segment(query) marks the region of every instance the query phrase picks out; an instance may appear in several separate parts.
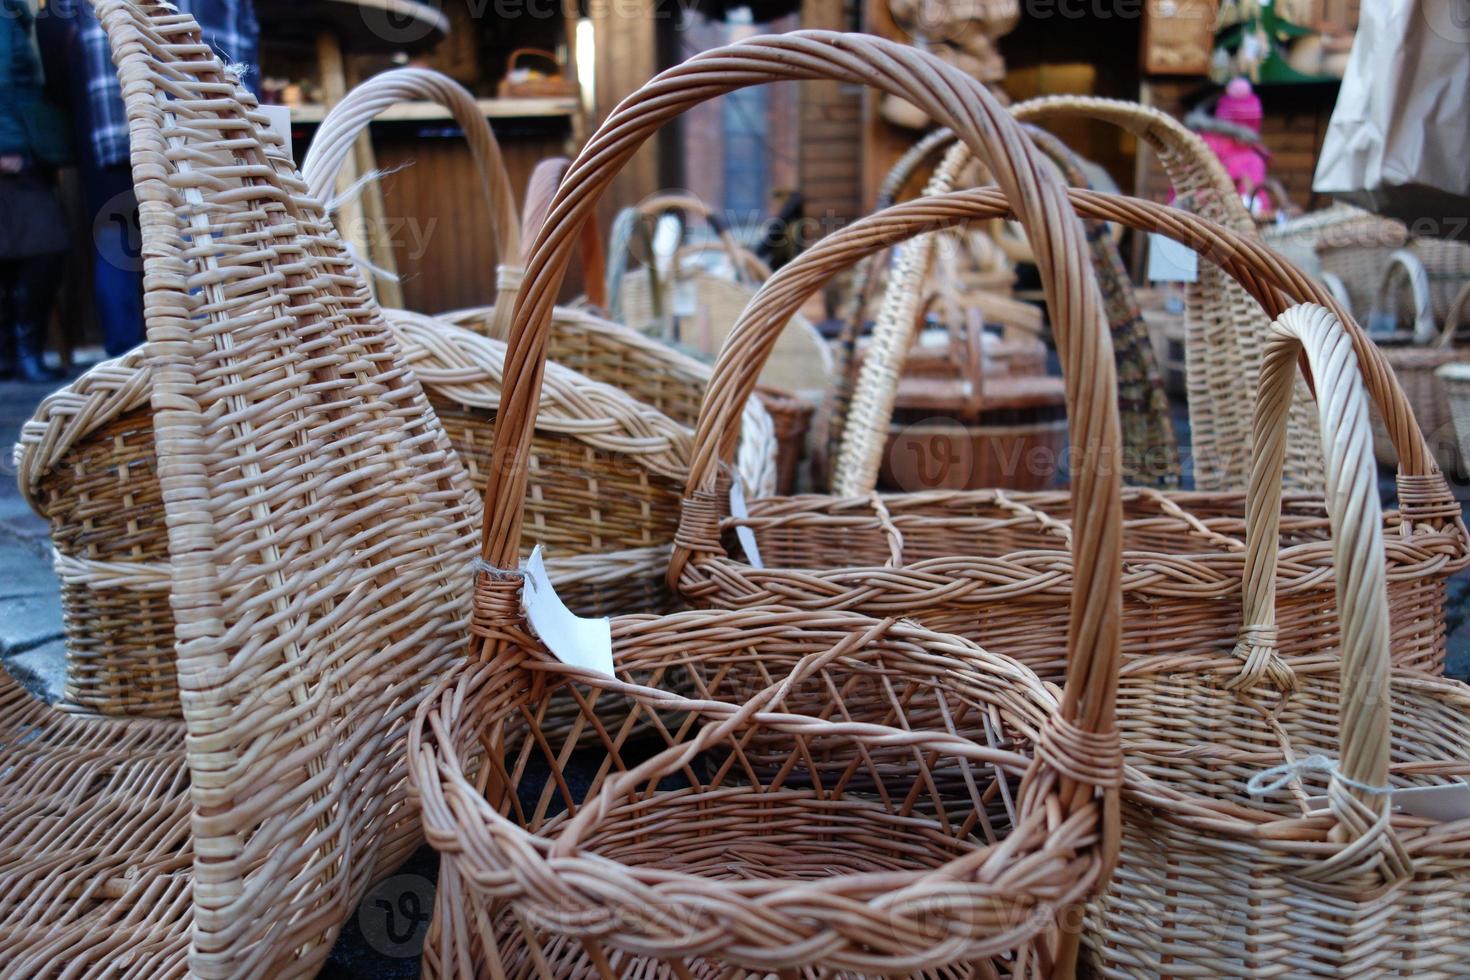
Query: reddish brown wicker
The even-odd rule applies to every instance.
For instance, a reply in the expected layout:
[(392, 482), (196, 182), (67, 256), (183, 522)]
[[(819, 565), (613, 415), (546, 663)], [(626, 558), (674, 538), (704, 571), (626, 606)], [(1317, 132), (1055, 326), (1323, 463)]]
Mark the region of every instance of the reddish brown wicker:
[[(915, 232), (1008, 212), (999, 192), (979, 191), (920, 199), (859, 222), (828, 237), (778, 272), (748, 310), (716, 368), (716, 380), (697, 433), (695, 465), (671, 569), (680, 590), (692, 603), (736, 609), (776, 602), (812, 610), (839, 607), (880, 615), (910, 615), (932, 628), (959, 634), (1028, 664), (1047, 680), (1064, 676), (1062, 613), (1076, 589), (1069, 521), (1073, 507), (1064, 493), (937, 493), (839, 498), (812, 495), (754, 501), (747, 520), (729, 519), (718, 478), (733, 446), (732, 408), (747, 396), (772, 328), (833, 274), (859, 258)], [(1245, 526), (1245, 494), (1163, 493), (1138, 489), (1125, 492), (1124, 655), (1183, 655), (1232, 643), (1239, 626)], [(1404, 462), (1399, 477), (1400, 511), (1386, 518), (1396, 662), (1437, 672), (1444, 662), (1445, 578), (1470, 560), (1461, 512), (1417, 429), (1412, 412), (1375, 344), (1350, 323)], [(1071, 192), (1081, 214), (1178, 237), (1238, 278), (1268, 313), (1279, 313), (1291, 299), (1331, 301), (1323, 289), (1255, 241), (1175, 209), (1126, 198)], [(1295, 657), (1334, 649), (1339, 639), (1331, 611), (1332, 561), (1326, 514), (1320, 501), (1292, 496), (1286, 503), (1291, 533), (1283, 547), (1279, 611), (1282, 650)], [(757, 569), (733, 550), (732, 529), (742, 524), (754, 530), (764, 565)]]
[[(418, 716), (410, 752), (429, 836), (441, 854), (441, 884), (425, 965), (432, 974), (547, 976), (784, 972), (1070, 975), (1074, 968), (1074, 923), (1052, 933), (1052, 916), (1105, 879), (1112, 851), (1116, 745), (1110, 734), (1117, 628), (1119, 478), (1098, 462), (1119, 447), (1111, 355), (1080, 227), (1016, 125), (978, 84), (918, 51), (867, 36), (806, 32), (754, 40), (702, 54), (654, 79), (611, 115), (574, 164), (537, 239), (516, 313), (495, 454), (509, 464), (491, 473), (473, 630), (481, 639), (480, 661), (450, 674)], [(789, 723), (750, 714), (767, 703), (763, 694), (740, 714), (716, 702), (682, 709), (660, 693), (619, 690), (639, 705), (725, 715), (703, 729), (671, 718), (659, 731), (672, 747), (632, 775), (605, 779), (626, 757), (611, 755), (576, 814), (554, 819), (552, 796), (571, 796), (569, 785), (522, 797), (532, 757), (564, 759), (563, 748), (543, 741), (537, 719), (552, 674), (612, 692), (612, 682), (549, 663), (519, 616), (518, 549), (526, 451), (554, 300), (582, 217), (641, 143), (686, 107), (760, 80), (820, 78), (873, 83), (916, 104), (969, 138), (1022, 209), (1042, 266), (1074, 272), (1077, 288), (1060, 296), (1060, 341), (1079, 378), (1074, 440), (1079, 446), (1074, 532), (1083, 582), (1071, 613), (1069, 683), (1056, 712), (1039, 728), (1007, 835), (977, 815), (1005, 794), (999, 781), (971, 766), (979, 807), (961, 759), (1002, 761), (991, 748), (944, 743), (920, 727), (898, 735), (912, 674), (895, 663), (879, 670), (881, 718), (862, 708), (855, 722), (898, 723), (879, 731), (824, 727), (845, 716), (844, 679), (816, 684), (834, 721), (802, 714)], [(750, 609), (613, 621), (614, 653), (621, 670), (645, 670), (655, 682), (673, 670), (709, 687), (723, 677), (707, 657), (729, 655), (778, 679), (812, 669), (812, 660), (787, 668), (781, 658), (811, 654), (838, 664), (875, 662), (897, 625), (849, 617), (816, 646), (810, 630), (833, 612)], [(898, 829), (882, 812), (895, 813), (929, 842), (889, 866), (865, 864), (857, 847), (840, 857), (822, 838), (833, 832), (830, 764), (852, 765), (864, 748), (897, 747), (891, 738), (919, 740), (899, 771), (879, 764), (867, 795), (849, 801), (853, 825), (883, 863)], [(666, 770), (684, 773), (690, 789), (652, 797), (671, 815), (697, 803), (699, 819), (660, 820), (658, 845), (630, 852), (607, 820), (642, 820), (629, 791)], [(954, 822), (939, 814), (925, 773), (955, 772), (966, 789)], [(733, 867), (709, 862), (698, 847), (700, 833), (750, 840)], [(967, 827), (980, 833), (953, 862), (943, 856), (944, 839)], [(685, 754), (708, 743), (714, 768), (686, 773)], [(746, 736), (774, 750), (751, 757), (721, 749)], [(956, 708), (916, 697), (930, 726)], [(920, 630), (911, 657), (921, 663), (937, 642)], [(972, 689), (1020, 690), (994, 673)], [(687, 894), (694, 918), (661, 914)], [(902, 805), (889, 777), (907, 779)], [(806, 730), (823, 748), (808, 757)]]

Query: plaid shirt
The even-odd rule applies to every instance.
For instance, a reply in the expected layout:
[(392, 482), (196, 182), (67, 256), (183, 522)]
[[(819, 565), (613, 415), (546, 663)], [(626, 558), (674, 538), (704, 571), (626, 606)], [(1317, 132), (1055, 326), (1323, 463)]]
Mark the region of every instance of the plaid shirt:
[[(99, 166), (110, 166), (126, 162), (129, 158), (128, 126), (119, 83), (105, 31), (87, 0), (52, 0), (54, 13), (79, 15), (79, 37), (84, 64), (92, 146)], [(257, 71), (259, 32), (252, 0), (174, 0), (180, 12), (191, 14), (200, 25), (204, 41), (212, 47), (226, 64), (242, 64), (248, 67), (246, 82), (250, 84), (249, 74)]]

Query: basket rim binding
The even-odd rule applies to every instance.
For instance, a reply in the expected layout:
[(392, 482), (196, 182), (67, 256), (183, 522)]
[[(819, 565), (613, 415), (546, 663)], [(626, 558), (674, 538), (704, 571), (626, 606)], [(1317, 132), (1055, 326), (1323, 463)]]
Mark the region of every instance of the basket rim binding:
[[(716, 367), (719, 397), (708, 400), (696, 434), (698, 456), (686, 495), (692, 500), (729, 452), (729, 411), (768, 351), (769, 334), (787, 310), (805, 300), (833, 271), (908, 234), (1009, 213), (1009, 206), (996, 189), (961, 191), (908, 202), (861, 220), (822, 240), (779, 271), (751, 304)], [(1447, 537), (1426, 555), (1421, 540), (1389, 539), (1390, 556), (1399, 562), (1395, 577), (1460, 568), (1470, 562), (1470, 544), (1459, 509), (1414, 420), (1413, 411), (1376, 344), (1349, 318), (1343, 320), (1368, 371), (1369, 385), (1382, 414), (1386, 408), (1396, 443), (1404, 452), (1399, 480), (1405, 528), (1424, 522), (1428, 532), (1442, 526)], [(1315, 301), (1333, 310), (1335, 302), (1329, 293), (1251, 236), (1239, 235), (1195, 215), (1141, 200), (1072, 189), (1067, 194), (1079, 213), (1166, 234), (1190, 246), (1240, 280), (1268, 313), (1284, 310), (1286, 299)], [(781, 584), (793, 575), (867, 593), (874, 578), (893, 572), (891, 568), (820, 570), (753, 569), (731, 558), (704, 528), (691, 527), (688, 509), (670, 573), (685, 595), (698, 596), (704, 587), (698, 566), (710, 561), (724, 590), (741, 581), (749, 585), (742, 599), (758, 605), (765, 594), (780, 594), (782, 603), (802, 602), (806, 597)], [(1240, 588), (1209, 569), (1192, 572), (1190, 558), (1127, 552), (1122, 588), (1146, 591), (1157, 585), (1166, 595), (1173, 581), (1200, 594), (1201, 582), (1217, 581), (1226, 593)], [(1055, 554), (1020, 555), (1011, 566), (997, 570), (995, 560), (968, 563), (973, 579), (958, 592), (993, 579), (1012, 595), (1017, 581), (1030, 579), (1037, 590), (1065, 590), (1069, 583), (1039, 576), (1057, 571)], [(872, 510), (871, 496), (842, 499), (807, 496), (754, 502), (749, 526), (757, 527), (767, 514), (774, 525), (816, 505), (831, 512)], [(1281, 583), (1284, 591), (1309, 584), (1330, 556), (1319, 542), (1291, 548), (1293, 575)], [(882, 496), (890, 513), (911, 505), (993, 499), (987, 491)], [(910, 566), (945, 568), (954, 560), (937, 559)], [(947, 580), (935, 584), (952, 599), (956, 588)], [(1129, 488), (1129, 497), (1147, 496), (1151, 491)], [(1195, 498), (1220, 497), (1216, 492), (1196, 491)], [(1170, 493), (1167, 498), (1187, 501), (1192, 494)], [(833, 601), (834, 592), (822, 588), (823, 601)], [(1046, 500), (1045, 493), (1015, 497)], [(1226, 558), (1238, 568), (1239, 554)]]
[[(1121, 606), (1118, 590), (1119, 479), (1096, 460), (1099, 447), (1118, 448), (1118, 429), (1112, 359), (1096, 286), (1090, 280), (1082, 228), (1018, 127), (976, 81), (920, 52), (872, 37), (809, 31), (754, 39), (705, 53), (659, 75), (611, 115), (574, 163), (537, 238), (516, 309), (507, 390), (512, 398), (496, 430), (496, 456), (524, 462), (555, 292), (570, 256), (570, 233), (596, 204), (600, 191), (649, 134), (680, 111), (707, 98), (763, 80), (821, 78), (867, 82), (911, 100), (942, 121), (974, 135), (977, 150), (1020, 203), (1043, 269), (1077, 269), (1087, 287), (1054, 294), (1062, 324), (1058, 338), (1070, 364), (1075, 405), (1085, 402), (1095, 410), (1074, 413), (1074, 444), (1084, 448), (1077, 467), (1077, 512), (1098, 518), (1077, 522), (1076, 537), (1095, 588), (1077, 597), (1070, 628), (1072, 676), (1021, 791), (1032, 806), (1054, 801), (1065, 823), (1098, 828), (1083, 887), (1091, 890), (1105, 877), (1117, 846), (1116, 783), (1112, 768), (1120, 752), (1112, 719)], [(479, 660), (490, 661), (503, 651), (535, 649), (517, 614), (520, 584), (515, 569), (521, 525), (518, 501), (527, 476), (524, 463), (492, 473), (480, 559), (501, 572), (479, 576), (474, 633), (480, 637)], [(1058, 955), (1065, 965), (1075, 957), (1077, 933), (1064, 929)], [(415, 759), (421, 791), (439, 781), (425, 756)], [(432, 712), (427, 701), (418, 714), (417, 732)], [(445, 826), (442, 833), (474, 832)]]

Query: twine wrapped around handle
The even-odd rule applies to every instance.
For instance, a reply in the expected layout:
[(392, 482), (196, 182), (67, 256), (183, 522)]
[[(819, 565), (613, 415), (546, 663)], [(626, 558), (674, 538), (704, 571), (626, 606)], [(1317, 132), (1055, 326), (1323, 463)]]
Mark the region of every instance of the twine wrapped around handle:
[(1329, 804), (1348, 842), (1375, 836), (1380, 869), (1388, 880), (1402, 880), (1412, 873), (1410, 860), (1388, 822), (1390, 802), (1381, 788), (1387, 785), (1390, 759), (1390, 628), (1382, 521), (1366, 389), (1351, 336), (1331, 310), (1306, 304), (1288, 309), (1272, 323), (1265, 348), (1255, 415), (1255, 456), (1247, 502), (1247, 538), (1242, 639), (1239, 650), (1251, 644), (1245, 635), (1275, 626), (1275, 586), (1287, 420), (1299, 357), (1304, 356), (1316, 379), (1316, 404), (1320, 419), (1326, 478), (1326, 505), (1332, 532), (1337, 605), (1341, 628), (1340, 760), (1330, 783)]
[(400, 68), (380, 73), (359, 84), (329, 111), (309, 146), (301, 171), (311, 194), (321, 200), (326, 200), (355, 141), (378, 115), (402, 101), (427, 100), (445, 107), (465, 135), (484, 191), (488, 222), (496, 240), (498, 259), (496, 321), (491, 335), (504, 336), (520, 276), (512, 271), (521, 261), (522, 245), (517, 203), (499, 146), (490, 125), (472, 94), (448, 76), (423, 68)]

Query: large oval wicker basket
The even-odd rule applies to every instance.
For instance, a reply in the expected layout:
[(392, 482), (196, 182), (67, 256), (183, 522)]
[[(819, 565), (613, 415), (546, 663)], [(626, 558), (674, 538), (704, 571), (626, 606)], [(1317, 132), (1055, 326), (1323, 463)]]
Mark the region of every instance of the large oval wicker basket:
[[(715, 696), (699, 713), (726, 712), (714, 725), (650, 724), (669, 748), (623, 776), (609, 774), (633, 763), (619, 732), (607, 731), (586, 798), (563, 818), (554, 815), (580, 793), (568, 773), (569, 753), (541, 736), (549, 673), (646, 704), (671, 695), (635, 693), (583, 671), (550, 663), (520, 616), (519, 547), (526, 450), (553, 304), (581, 221), (638, 146), (683, 109), (728, 91), (767, 80), (823, 78), (880, 85), (964, 133), (1014, 199), (1044, 263), (1075, 274), (1077, 287), (1060, 297), (1063, 348), (1090, 368), (1074, 421), (1075, 441), (1104, 455), (1119, 446), (1112, 358), (1080, 226), (1014, 123), (978, 84), (918, 51), (863, 35), (806, 32), (759, 39), (704, 53), (654, 79), (612, 114), (572, 166), (540, 231), (516, 310), (495, 454), (517, 462), (491, 473), (474, 628), (481, 658), (448, 676), (418, 715), (411, 756), (429, 838), (441, 854), (440, 889), (424, 965), (433, 975), (720, 975), (750, 971), (964, 976), (1069, 974), (1075, 957), (1075, 922), (1053, 930), (1053, 915), (1090, 893), (1106, 875), (1114, 834), (1112, 788), (1118, 775), (1110, 721), (1117, 620), (1118, 476), (1084, 452), (1077, 467), (1075, 536), (1084, 582), (1070, 616), (1070, 671), (1066, 693), (1038, 730), (1011, 807), (1005, 801), (1013, 769), (993, 748), (1023, 730), (1005, 711), (994, 742), (978, 705), (963, 707), (944, 683), (913, 689), (914, 671), (895, 660), (878, 672), (867, 707), (848, 704), (839, 678), (808, 684), (793, 656), (872, 664), (898, 625), (826, 611), (717, 610), (611, 622), (614, 664), (660, 684), (672, 674)], [(763, 680), (801, 679), (791, 724), (752, 713), (788, 695), (781, 687), (756, 695), (736, 684), (747, 710), (719, 706), (725, 671), (710, 655), (729, 655)], [(1034, 682), (1004, 680), (1012, 665), (975, 683), (988, 699), (1017, 697)], [(830, 844), (845, 809), (873, 856)], [(948, 664), (932, 634), (918, 630), (910, 659)], [(667, 899), (687, 891), (700, 904), (692, 920), (669, 909)], [(659, 823), (657, 845), (638, 849), (622, 829), (649, 830)], [(730, 866), (712, 859), (733, 839), (747, 840)], [(812, 647), (812, 628), (837, 615), (836, 631)], [(836, 791), (826, 776), (836, 764), (857, 781)], [(929, 790), (928, 773), (957, 789), (955, 800)], [(552, 777), (547, 789), (524, 788), (538, 766)], [(910, 733), (897, 705), (919, 705)], [(970, 743), (935, 741), (941, 724)], [(878, 729), (844, 730), (848, 713)], [(635, 889), (614, 895), (591, 878)], [(634, 802), (652, 788), (656, 810)], [(715, 851), (701, 849), (697, 838), (710, 832)], [(801, 900), (782, 904), (780, 884)], [(894, 751), (911, 738), (921, 750)], [(598, 714), (589, 694), (582, 715)]]
[[(878, 616), (909, 615), (935, 629), (956, 633), (1024, 662), (1047, 680), (1063, 677), (1061, 614), (1076, 589), (1069, 502), (1064, 493), (944, 492), (834, 497), (807, 495), (750, 502), (748, 518), (731, 519), (720, 477), (734, 447), (733, 410), (744, 399), (765, 352), (770, 329), (833, 274), (876, 249), (920, 231), (1007, 213), (999, 193), (974, 191), (920, 199), (860, 221), (823, 240), (776, 273), (748, 309), (716, 367), (716, 380), (697, 433), (696, 458), (671, 572), (690, 603), (734, 609), (777, 602), (804, 609), (847, 608)], [(1124, 493), (1124, 655), (1182, 655), (1231, 645), (1240, 625), (1246, 496), (1130, 489)], [(1397, 663), (1438, 671), (1443, 664), (1445, 578), (1470, 558), (1461, 512), (1417, 429), (1413, 414), (1376, 346), (1353, 325), (1353, 336), (1377, 381), (1374, 391), (1404, 461), (1399, 477), (1400, 511), (1385, 518)], [(1252, 239), (1165, 205), (1075, 191), (1070, 196), (1080, 213), (1184, 240), (1248, 287), (1266, 313), (1279, 312), (1290, 298), (1332, 302), (1323, 289)], [(1282, 650), (1296, 657), (1334, 648), (1339, 638), (1330, 611), (1332, 557), (1326, 512), (1318, 499), (1289, 497), (1279, 607)], [(762, 564), (758, 567), (736, 552), (730, 534), (740, 526), (754, 532)]]
[[(1247, 540), (1243, 625), (1236, 648), (1187, 658), (1151, 657), (1129, 663), (1118, 693), (1128, 769), (1122, 856), (1110, 889), (1092, 911), (1087, 953), (1098, 976), (1463, 976), (1470, 925), (1464, 913), (1470, 885), (1470, 813), (1431, 820), (1401, 792), (1437, 786), (1461, 794), (1470, 771), (1470, 686), (1391, 666), (1397, 637), (1391, 622), (1382, 525), (1369, 423), (1369, 391), (1386, 378), (1329, 311), (1305, 305), (1289, 310), (1275, 322), (1262, 368)], [(1326, 607), (1341, 624), (1341, 644), (1315, 658), (1288, 658), (1277, 642), (1276, 604), (1280, 602), (1280, 485), (1284, 422), (1302, 352), (1316, 383), (1327, 478), (1336, 588)]]

